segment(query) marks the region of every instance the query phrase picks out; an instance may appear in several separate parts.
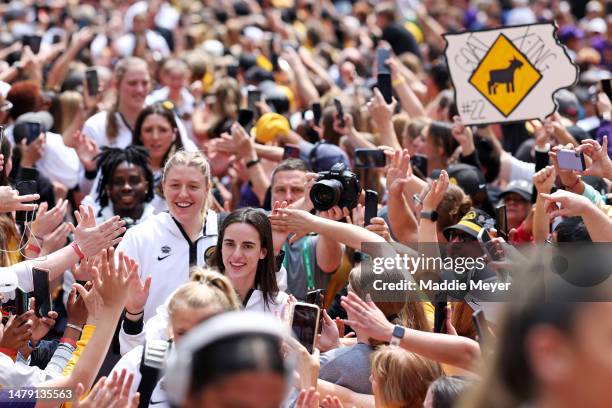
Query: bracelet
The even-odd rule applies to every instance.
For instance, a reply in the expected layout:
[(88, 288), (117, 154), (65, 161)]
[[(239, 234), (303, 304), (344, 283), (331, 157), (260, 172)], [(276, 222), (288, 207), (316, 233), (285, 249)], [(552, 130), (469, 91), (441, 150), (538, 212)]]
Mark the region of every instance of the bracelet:
[(74, 348), (78, 347), (77, 346), (77, 344), (76, 340), (67, 337), (63, 337), (60, 339), (60, 343), (65, 343), (70, 345)]
[(78, 256), (80, 261), (84, 259), (85, 258), (85, 254), (84, 254), (79, 246), (76, 242), (72, 242), (71, 245), (71, 246)]
[(37, 245), (34, 243), (29, 243), (26, 248), (26, 251), (30, 251), (34, 253), (37, 257), (41, 252), (41, 248)]
[(132, 313), (127, 310), (126, 308), (125, 310), (127, 315), (128, 314), (132, 316), (138, 316), (142, 314), (144, 314), (144, 310), (141, 311), (136, 313)]
[(252, 167), (260, 162), (260, 160), (259, 158), (248, 161), (245, 165), (245, 166), (247, 169)]
[(80, 327), (76, 325), (69, 323), (67, 323), (66, 326), (67, 328), (71, 328), (78, 331), (78, 332), (82, 333), (83, 329)]

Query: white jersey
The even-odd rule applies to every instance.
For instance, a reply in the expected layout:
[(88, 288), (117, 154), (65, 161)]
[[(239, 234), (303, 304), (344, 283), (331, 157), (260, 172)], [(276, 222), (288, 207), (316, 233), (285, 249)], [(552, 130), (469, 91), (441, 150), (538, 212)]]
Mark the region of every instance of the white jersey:
[(156, 308), (160, 305), (181, 285), (189, 281), (189, 271), (191, 266), (205, 266), (205, 254), (209, 248), (216, 246), (218, 233), (217, 215), (214, 211), (209, 210), (206, 217), (204, 230), (200, 232), (195, 243), (191, 243), (182, 229), (169, 213), (160, 213), (129, 229), (118, 246), (117, 251), (122, 251), (139, 263), (141, 280), (152, 275), (152, 280), (148, 298), (144, 311), (144, 318), (145, 322), (155, 314)]

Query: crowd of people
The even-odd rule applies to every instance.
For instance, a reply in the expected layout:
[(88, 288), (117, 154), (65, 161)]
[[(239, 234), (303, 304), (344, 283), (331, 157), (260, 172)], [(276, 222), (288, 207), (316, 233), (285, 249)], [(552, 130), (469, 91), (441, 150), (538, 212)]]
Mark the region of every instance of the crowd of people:
[[(0, 406), (56, 407), (70, 400), (74, 407), (360, 407), (395, 408), (612, 406), (610, 331), (612, 310), (606, 258), (594, 254), (555, 272), (564, 279), (544, 288), (541, 261), (568, 248), (612, 241), (612, 140), (612, 2), (601, 0), (452, 0), (174, 0), (14, 0), (0, 3), (0, 246)], [(580, 70), (577, 83), (554, 94), (557, 110), (549, 117), (514, 123), (469, 126), (461, 119), (455, 101), (442, 34), (554, 21), (558, 38)], [(494, 302), (463, 294), (405, 290), (392, 297), (373, 293), (373, 278), (388, 282), (456, 279), (459, 271), (424, 268), (409, 273), (397, 267), (373, 274), (372, 259), (401, 253), (485, 259), (486, 268), (459, 275), (468, 281), (521, 285), (521, 301)], [(599, 302), (570, 298), (567, 283), (589, 290)], [(299, 321), (297, 310), (316, 310), (315, 319)], [(579, 158), (579, 168), (568, 167), (567, 156)], [(381, 80), (390, 75), (390, 90)]]

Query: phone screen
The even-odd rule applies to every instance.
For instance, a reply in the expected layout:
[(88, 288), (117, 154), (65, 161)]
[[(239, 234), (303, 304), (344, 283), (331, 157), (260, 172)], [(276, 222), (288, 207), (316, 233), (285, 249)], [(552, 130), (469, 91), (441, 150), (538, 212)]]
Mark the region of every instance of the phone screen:
[(40, 50), (41, 43), (42, 37), (37, 35), (33, 35), (29, 37), (28, 45), (34, 54), (38, 54)]
[(602, 92), (604, 92), (612, 102), (612, 79), (608, 78), (609, 79), (605, 79), (601, 80), (601, 84)]
[(42, 127), (40, 123), (36, 122), (26, 122), (27, 124), (27, 133), (26, 137), (27, 143), (28, 145), (35, 141), (40, 135), (42, 131)]
[(488, 324), (484, 315), (484, 313), (481, 309), (476, 311), (472, 315), (472, 321), (476, 329), (479, 343), (483, 342), (486, 336), (488, 329)]
[(378, 192), (371, 190), (366, 190), (365, 205), (364, 226), (367, 226), (371, 224), (371, 219), (377, 216), (378, 208)]
[(388, 66), (386, 62), (390, 57), (390, 50), (386, 48), (377, 48), (376, 52), (377, 64), (377, 74), (390, 74), (390, 71)]
[(422, 176), (426, 177), (428, 173), (428, 160), (426, 156), (422, 155), (414, 155), (410, 157), (411, 165), (420, 172)]
[(335, 98), (334, 99), (334, 103), (338, 117), (339, 121), (340, 127), (345, 128), (344, 113), (342, 104), (339, 99)]
[(91, 68), (86, 70), (86, 82), (89, 95), (94, 96), (98, 95), (99, 91), (99, 87), (98, 74), (96, 69), (95, 68)]
[(32, 268), (34, 288), (34, 295), (36, 306), (35, 312), (38, 317), (46, 317), (51, 310), (52, 312), (52, 306), (50, 289), (49, 278), (49, 271), (47, 270), (36, 268)]
[(436, 301), (434, 307), (434, 333), (446, 333), (446, 327), (445, 323), (446, 319), (446, 311), (447, 306), (446, 295), (442, 293), (438, 293), (436, 296)]
[[(16, 188), (18, 191), (20, 196), (32, 194), (37, 194), (37, 182), (34, 180), (29, 180), (27, 181), (21, 181), (16, 184)], [(35, 219), (36, 211), (16, 211), (16, 222), (21, 223), (32, 221)]]
[(497, 225), (499, 226), (499, 230), (503, 235), (504, 239), (506, 239), (508, 232), (507, 221), (506, 206), (507, 205), (503, 204), (496, 207), (496, 217)]
[(262, 94), (260, 90), (254, 89), (253, 90), (249, 90), (247, 96), (247, 103), (248, 109), (254, 112), (255, 113), (255, 117), (258, 117), (258, 108), (255, 104), (261, 101)]
[(377, 86), (383, 97), (388, 105), (392, 102), (392, 91), (391, 74), (378, 74), (377, 79)]
[(586, 167), (584, 158), (583, 154), (569, 149), (563, 149), (557, 152), (557, 160), (560, 168), (562, 169), (569, 170), (584, 171)]
[(385, 167), (386, 163), (386, 158), (383, 150), (377, 149), (355, 149), (355, 168), (376, 168)]
[(24, 313), (28, 310), (29, 306), (29, 298), (28, 293), (25, 292), (18, 287), (15, 290), (16, 315), (18, 316)]
[(322, 108), (320, 103), (313, 103), (311, 107), (312, 113), (313, 111), (314, 121), (315, 125), (319, 126), (322, 114)]
[(242, 127), (247, 128), (250, 123), (253, 119), (254, 115), (254, 111), (247, 109), (240, 109), (238, 115), (238, 122)]
[(290, 158), (294, 158), (299, 159), (300, 157), (300, 150), (298, 147), (286, 145), (287, 146), (284, 146), (283, 160), (289, 159)]
[(310, 304), (297, 302), (295, 305), (293, 313), (292, 329), (297, 338), (304, 347), (312, 354), (317, 333), (320, 310), (318, 306)]

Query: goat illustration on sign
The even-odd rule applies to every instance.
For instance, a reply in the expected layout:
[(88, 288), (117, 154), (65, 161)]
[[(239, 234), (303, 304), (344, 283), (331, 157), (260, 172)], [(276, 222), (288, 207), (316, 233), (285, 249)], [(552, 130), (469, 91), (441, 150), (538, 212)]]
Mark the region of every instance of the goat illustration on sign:
[(507, 68), (491, 70), (489, 73), (488, 92), (490, 94), (496, 94), (496, 89), (498, 84), (506, 84), (506, 93), (514, 92), (515, 90), (514, 79), (515, 81), (515, 71), (523, 66), (523, 63), (514, 57), (509, 63), (509, 65)]
[(558, 40), (554, 23), (538, 23), (533, 24), (459, 33), (450, 33), (443, 35), (447, 43), (445, 54), (455, 92), (455, 103), (464, 123), (475, 125), (497, 123), (505, 123), (544, 118), (555, 111), (554, 95), (556, 91), (573, 85), (578, 79), (578, 68), (572, 61), (566, 49)]

